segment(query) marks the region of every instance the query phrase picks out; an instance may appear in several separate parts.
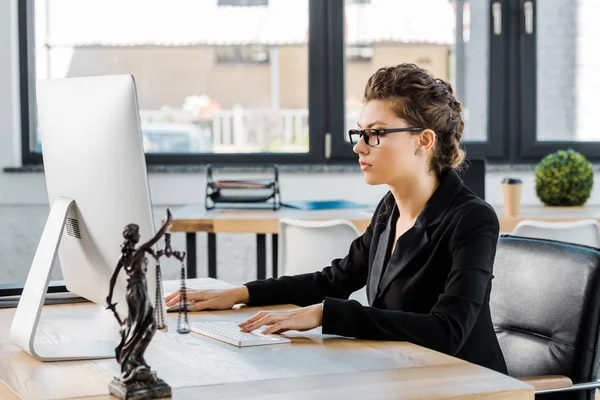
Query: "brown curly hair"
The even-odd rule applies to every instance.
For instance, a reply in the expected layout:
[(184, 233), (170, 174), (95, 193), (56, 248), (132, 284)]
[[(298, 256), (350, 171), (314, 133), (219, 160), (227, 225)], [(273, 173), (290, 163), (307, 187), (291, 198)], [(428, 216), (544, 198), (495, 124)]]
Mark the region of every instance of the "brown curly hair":
[(452, 87), (449, 83), (434, 77), (425, 70), (413, 64), (406, 63), (395, 66), (381, 68), (370, 77), (365, 88), (363, 102), (378, 100), (388, 102), (393, 112), (399, 117), (407, 121), (410, 125), (433, 130), (437, 135), (438, 139), (434, 147), (430, 167), (438, 176), (448, 169), (461, 167), (465, 157), (465, 153), (459, 146), (464, 128), (464, 124), (461, 116), (462, 106), (454, 96)]

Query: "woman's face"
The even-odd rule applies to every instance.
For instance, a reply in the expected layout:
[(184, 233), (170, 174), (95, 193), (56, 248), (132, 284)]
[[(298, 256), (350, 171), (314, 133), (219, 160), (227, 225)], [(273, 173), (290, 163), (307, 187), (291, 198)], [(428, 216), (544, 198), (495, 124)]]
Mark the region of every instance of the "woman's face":
[[(427, 170), (427, 157), (422, 153), (419, 141), (421, 136), (412, 132), (393, 132), (380, 135), (379, 140), (380, 144), (374, 147), (367, 145), (362, 138), (354, 147), (353, 151), (359, 156), (359, 162), (367, 183), (371, 185), (388, 184), (396, 184), (411, 179), (422, 172)], [(372, 128), (377, 129), (394, 129), (411, 127), (407, 122), (394, 114), (387, 103), (379, 100), (373, 100), (364, 104), (358, 124), (358, 129)], [(376, 143), (375, 138), (371, 138), (372, 142)]]

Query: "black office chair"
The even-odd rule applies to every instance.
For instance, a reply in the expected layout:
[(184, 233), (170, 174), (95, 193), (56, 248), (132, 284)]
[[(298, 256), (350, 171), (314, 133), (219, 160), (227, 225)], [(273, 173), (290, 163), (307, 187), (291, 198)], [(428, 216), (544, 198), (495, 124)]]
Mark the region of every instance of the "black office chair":
[(493, 323), (507, 364), (509, 375), (526, 381), (536, 388), (536, 396), (543, 400), (566, 399), (589, 400), (594, 399), (595, 388), (600, 388), (600, 381), (597, 381), (600, 347), (600, 251), (594, 248), (549, 240), (525, 238), (509, 235), (500, 235), (494, 266), (490, 306)]
[(485, 200), (485, 179), (487, 162), (485, 158), (477, 158), (469, 157), (465, 162), (465, 166), (459, 171), (459, 175), (463, 181), (464, 184), (479, 197), (483, 200)]

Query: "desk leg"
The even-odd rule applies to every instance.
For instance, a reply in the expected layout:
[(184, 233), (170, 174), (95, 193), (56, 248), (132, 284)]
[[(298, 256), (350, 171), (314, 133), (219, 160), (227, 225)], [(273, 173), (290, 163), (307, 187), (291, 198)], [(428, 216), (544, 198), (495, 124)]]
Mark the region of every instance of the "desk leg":
[(266, 234), (256, 234), (257, 244), (257, 279), (265, 279), (266, 277)]
[(208, 233), (208, 277), (217, 279), (217, 262), (216, 235), (215, 233)]
[(187, 256), (186, 254), (187, 264), (187, 278), (192, 279), (197, 277), (197, 270), (196, 247), (196, 232), (187, 232), (186, 235), (186, 248)]
[(278, 278), (278, 234), (272, 234), (272, 272), (273, 278)]

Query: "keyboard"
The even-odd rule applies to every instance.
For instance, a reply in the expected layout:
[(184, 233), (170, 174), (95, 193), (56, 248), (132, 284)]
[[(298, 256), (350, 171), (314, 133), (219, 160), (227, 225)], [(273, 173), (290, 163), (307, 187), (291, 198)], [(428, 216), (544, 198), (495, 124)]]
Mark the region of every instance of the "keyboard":
[(242, 347), (266, 345), (290, 343), (291, 339), (276, 335), (265, 335), (258, 331), (264, 328), (249, 332), (241, 332), (236, 322), (224, 321), (211, 322), (194, 322), (189, 324), (191, 331), (238, 347)]

